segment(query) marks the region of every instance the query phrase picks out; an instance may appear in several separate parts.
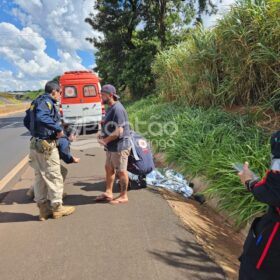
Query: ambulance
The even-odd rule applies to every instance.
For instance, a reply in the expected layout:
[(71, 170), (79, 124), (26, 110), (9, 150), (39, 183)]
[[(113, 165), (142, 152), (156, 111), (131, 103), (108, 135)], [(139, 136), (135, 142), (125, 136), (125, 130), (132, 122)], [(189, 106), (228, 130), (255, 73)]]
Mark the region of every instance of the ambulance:
[(64, 73), (60, 78), (60, 83), (62, 90), (60, 109), (61, 116), (64, 123), (80, 127), (91, 126), (98, 126), (102, 119), (105, 113), (104, 106), (102, 102), (100, 91), (101, 90), (100, 79), (94, 72), (90, 71), (70, 71)]

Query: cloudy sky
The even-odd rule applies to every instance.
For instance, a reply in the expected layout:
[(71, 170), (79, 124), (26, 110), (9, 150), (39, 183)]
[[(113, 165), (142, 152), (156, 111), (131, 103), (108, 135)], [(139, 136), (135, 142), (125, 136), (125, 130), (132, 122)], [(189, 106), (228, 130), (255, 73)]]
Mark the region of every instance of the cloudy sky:
[[(84, 20), (93, 9), (95, 0), (0, 0), (0, 91), (13, 90), (29, 90), (42, 88), (47, 80), (61, 74), (65, 71), (72, 70), (76, 70), (91, 69), (95, 63), (93, 46), (84, 39), (88, 37), (96, 36), (91, 28)], [(212, 25), (219, 16), (219, 15), (209, 18), (205, 18), (207, 25)], [(224, 7), (235, 0), (224, 0)]]
[(84, 22), (84, 18), (88, 16), (89, 12), (93, 10), (94, 0), (0, 0), (0, 91), (9, 90), (14, 90), (37, 89), (42, 87), (46, 81), (68, 70), (79, 70), (92, 68), (95, 63), (93, 46), (84, 39), (89, 36), (93, 36), (93, 31), (89, 25)]

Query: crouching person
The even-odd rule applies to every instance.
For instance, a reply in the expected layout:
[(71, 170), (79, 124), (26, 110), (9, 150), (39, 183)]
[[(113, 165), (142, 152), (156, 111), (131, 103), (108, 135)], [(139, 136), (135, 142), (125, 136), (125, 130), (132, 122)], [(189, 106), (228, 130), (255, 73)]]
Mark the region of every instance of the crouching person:
[[(81, 159), (74, 157), (71, 153), (70, 148), (71, 142), (75, 141), (76, 139), (76, 130), (72, 128), (69, 126), (65, 126), (64, 129), (65, 135), (58, 139), (58, 145), (57, 145), (59, 153), (60, 158), (64, 163), (68, 164), (75, 163), (79, 163)], [(65, 181), (68, 171), (66, 167), (62, 165), (61, 166), (61, 172), (63, 179), (63, 181)]]
[(45, 93), (32, 102), (30, 108), (26, 111), (26, 115), (24, 119), (24, 124), (30, 132), (32, 136), (30, 143), (30, 164), (35, 172), (35, 183), (34, 188), (35, 200), (39, 209), (39, 220), (43, 221), (52, 216), (54, 219), (74, 213), (75, 208), (71, 206), (63, 206), (62, 202), (63, 188), (63, 180), (61, 172), (59, 153), (56, 144), (56, 140), (64, 136), (63, 130), (60, 124), (60, 117), (55, 105), (57, 101), (59, 101), (61, 92), (59, 84), (53, 81), (49, 81), (45, 87)]

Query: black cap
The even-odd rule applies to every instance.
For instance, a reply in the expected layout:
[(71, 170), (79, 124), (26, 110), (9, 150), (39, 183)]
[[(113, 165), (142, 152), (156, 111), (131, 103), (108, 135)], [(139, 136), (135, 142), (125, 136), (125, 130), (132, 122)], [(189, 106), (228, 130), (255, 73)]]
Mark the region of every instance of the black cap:
[(116, 94), (116, 90), (114, 86), (109, 84), (105, 84), (107, 85), (102, 86), (101, 91), (101, 93), (106, 93), (111, 94), (117, 98), (115, 99), (117, 99), (121, 98)]
[(60, 90), (60, 85), (55, 81), (48, 81), (45, 86), (45, 91), (46, 93), (50, 93), (54, 90)]

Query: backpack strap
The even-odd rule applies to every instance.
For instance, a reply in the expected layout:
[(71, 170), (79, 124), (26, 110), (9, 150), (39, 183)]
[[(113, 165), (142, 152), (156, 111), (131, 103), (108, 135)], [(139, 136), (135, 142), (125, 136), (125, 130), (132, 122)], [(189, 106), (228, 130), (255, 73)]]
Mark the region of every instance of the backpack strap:
[(132, 137), (129, 137), (129, 142), (130, 140), (133, 155), (136, 161), (139, 161), (140, 159), (137, 153), (135, 145), (133, 139), (132, 141)]

